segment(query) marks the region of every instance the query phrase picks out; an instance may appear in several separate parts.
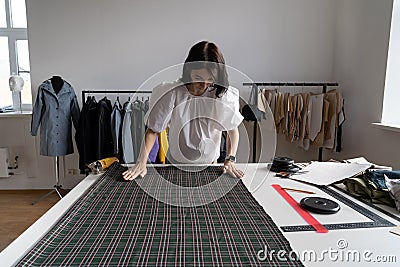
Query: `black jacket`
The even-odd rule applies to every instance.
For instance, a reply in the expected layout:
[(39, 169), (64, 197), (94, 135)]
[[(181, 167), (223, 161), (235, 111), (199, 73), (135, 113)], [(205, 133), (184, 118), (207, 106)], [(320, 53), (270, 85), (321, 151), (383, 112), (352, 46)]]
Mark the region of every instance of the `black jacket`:
[(94, 97), (89, 96), (84, 104), (80, 114), (80, 119), (78, 124), (78, 128), (76, 132), (75, 138), (79, 155), (79, 167), (83, 175), (88, 164), (97, 160), (97, 142), (98, 134), (97, 136), (98, 122), (98, 104)]
[(99, 101), (98, 105), (97, 120), (98, 124), (97, 139), (97, 159), (101, 159), (114, 156), (114, 147), (112, 135), (111, 124), (111, 120), (112, 106), (111, 101), (105, 97)]

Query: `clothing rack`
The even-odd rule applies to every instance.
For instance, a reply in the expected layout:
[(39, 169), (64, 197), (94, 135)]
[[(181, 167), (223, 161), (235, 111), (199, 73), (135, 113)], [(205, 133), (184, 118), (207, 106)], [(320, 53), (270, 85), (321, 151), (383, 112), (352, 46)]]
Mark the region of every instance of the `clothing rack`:
[(327, 87), (334, 86), (338, 86), (338, 83), (334, 82), (327, 82), (323, 83), (313, 82), (256, 82), (252, 83), (243, 83), (243, 86), (251, 86), (255, 84), (255, 85), (260, 86), (299, 86), (316, 87), (320, 87), (322, 86), (325, 91)]
[[(148, 94), (148, 97), (152, 92), (152, 91), (132, 90), (121, 90), (113, 89), (115, 90), (104, 89), (98, 90), (94, 89), (91, 89), (87, 90), (83, 90), (81, 91), (82, 101), (83, 106), (86, 100), (86, 96), (94, 95), (96, 94), (105, 96), (110, 95), (114, 98), (116, 96), (117, 101), (120, 101), (119, 97), (120, 95), (124, 95), (129, 97), (127, 101), (131, 101), (130, 97), (135, 95), (136, 94)], [(80, 162), (80, 166), (79, 166), (82, 172), (84, 167), (81, 164), (81, 160)], [(146, 99), (149, 100), (149, 97)], [(125, 99), (122, 100), (125, 102)], [(142, 96), (142, 100), (144, 100), (143, 98)], [(87, 162), (84, 163), (87, 164)]]
[(137, 93), (150, 94), (153, 92), (151, 91), (145, 91), (127, 90), (82, 90), (81, 95), (82, 93), (82, 102), (86, 101), (85, 100), (85, 95), (88, 94), (108, 94), (106, 93), (115, 94), (133, 94)]
[[(253, 83), (247, 82), (242, 84), (244, 85), (242, 86), (251, 86), (256, 85), (257, 87), (262, 86), (283, 86), (281, 87), (289, 86), (300, 87), (298, 86), (315, 87), (322, 87), (322, 93), (326, 93), (327, 91), (327, 87), (337, 86), (340, 85), (336, 82), (255, 82)], [(257, 121), (254, 121), (253, 134), (253, 163), (257, 162), (256, 161), (256, 149), (257, 145), (256, 141), (257, 131)], [(321, 147), (319, 148), (318, 157), (318, 161), (322, 161), (323, 157), (323, 148)]]

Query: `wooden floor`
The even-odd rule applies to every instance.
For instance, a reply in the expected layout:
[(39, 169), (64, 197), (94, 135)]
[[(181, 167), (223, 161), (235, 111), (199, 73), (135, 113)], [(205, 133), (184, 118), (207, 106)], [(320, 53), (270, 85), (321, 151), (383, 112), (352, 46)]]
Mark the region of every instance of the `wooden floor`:
[(0, 190), (0, 252), (6, 247), (40, 217), (55, 204), (59, 201), (59, 197), (55, 192), (33, 206), (32, 203), (43, 195), (51, 190)]

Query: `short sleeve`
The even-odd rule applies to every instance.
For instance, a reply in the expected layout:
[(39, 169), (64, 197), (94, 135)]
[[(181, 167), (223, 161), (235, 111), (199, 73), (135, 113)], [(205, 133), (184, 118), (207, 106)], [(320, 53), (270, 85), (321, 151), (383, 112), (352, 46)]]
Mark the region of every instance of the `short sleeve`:
[(231, 130), (236, 128), (240, 125), (243, 120), (243, 117), (240, 112), (239, 103), (239, 91), (233, 87), (229, 87), (227, 91), (221, 98), (217, 98), (215, 105), (215, 121), (218, 122), (215, 126), (218, 130), (225, 131)]
[(149, 105), (149, 109), (145, 116), (145, 120), (146, 126), (155, 132), (159, 133), (166, 129), (171, 118), (172, 112), (174, 108), (175, 104), (175, 99), (176, 97), (174, 93), (175, 83), (162, 83), (154, 88), (151, 95)]

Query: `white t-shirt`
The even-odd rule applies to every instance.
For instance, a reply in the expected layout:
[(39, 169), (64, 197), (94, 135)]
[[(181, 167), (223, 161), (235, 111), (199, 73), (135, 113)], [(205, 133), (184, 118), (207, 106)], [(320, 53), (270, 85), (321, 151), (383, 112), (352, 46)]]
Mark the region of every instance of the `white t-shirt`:
[(220, 152), (221, 132), (235, 129), (242, 122), (243, 118), (239, 111), (239, 91), (231, 86), (221, 98), (217, 98), (214, 91), (207, 90), (203, 95), (194, 97), (180, 80), (171, 83), (163, 83), (153, 89), (150, 101), (149, 110), (145, 116), (146, 126), (155, 132), (161, 132), (169, 126), (169, 150), (167, 154), (168, 160), (173, 163), (181, 163), (208, 164), (218, 159)]

